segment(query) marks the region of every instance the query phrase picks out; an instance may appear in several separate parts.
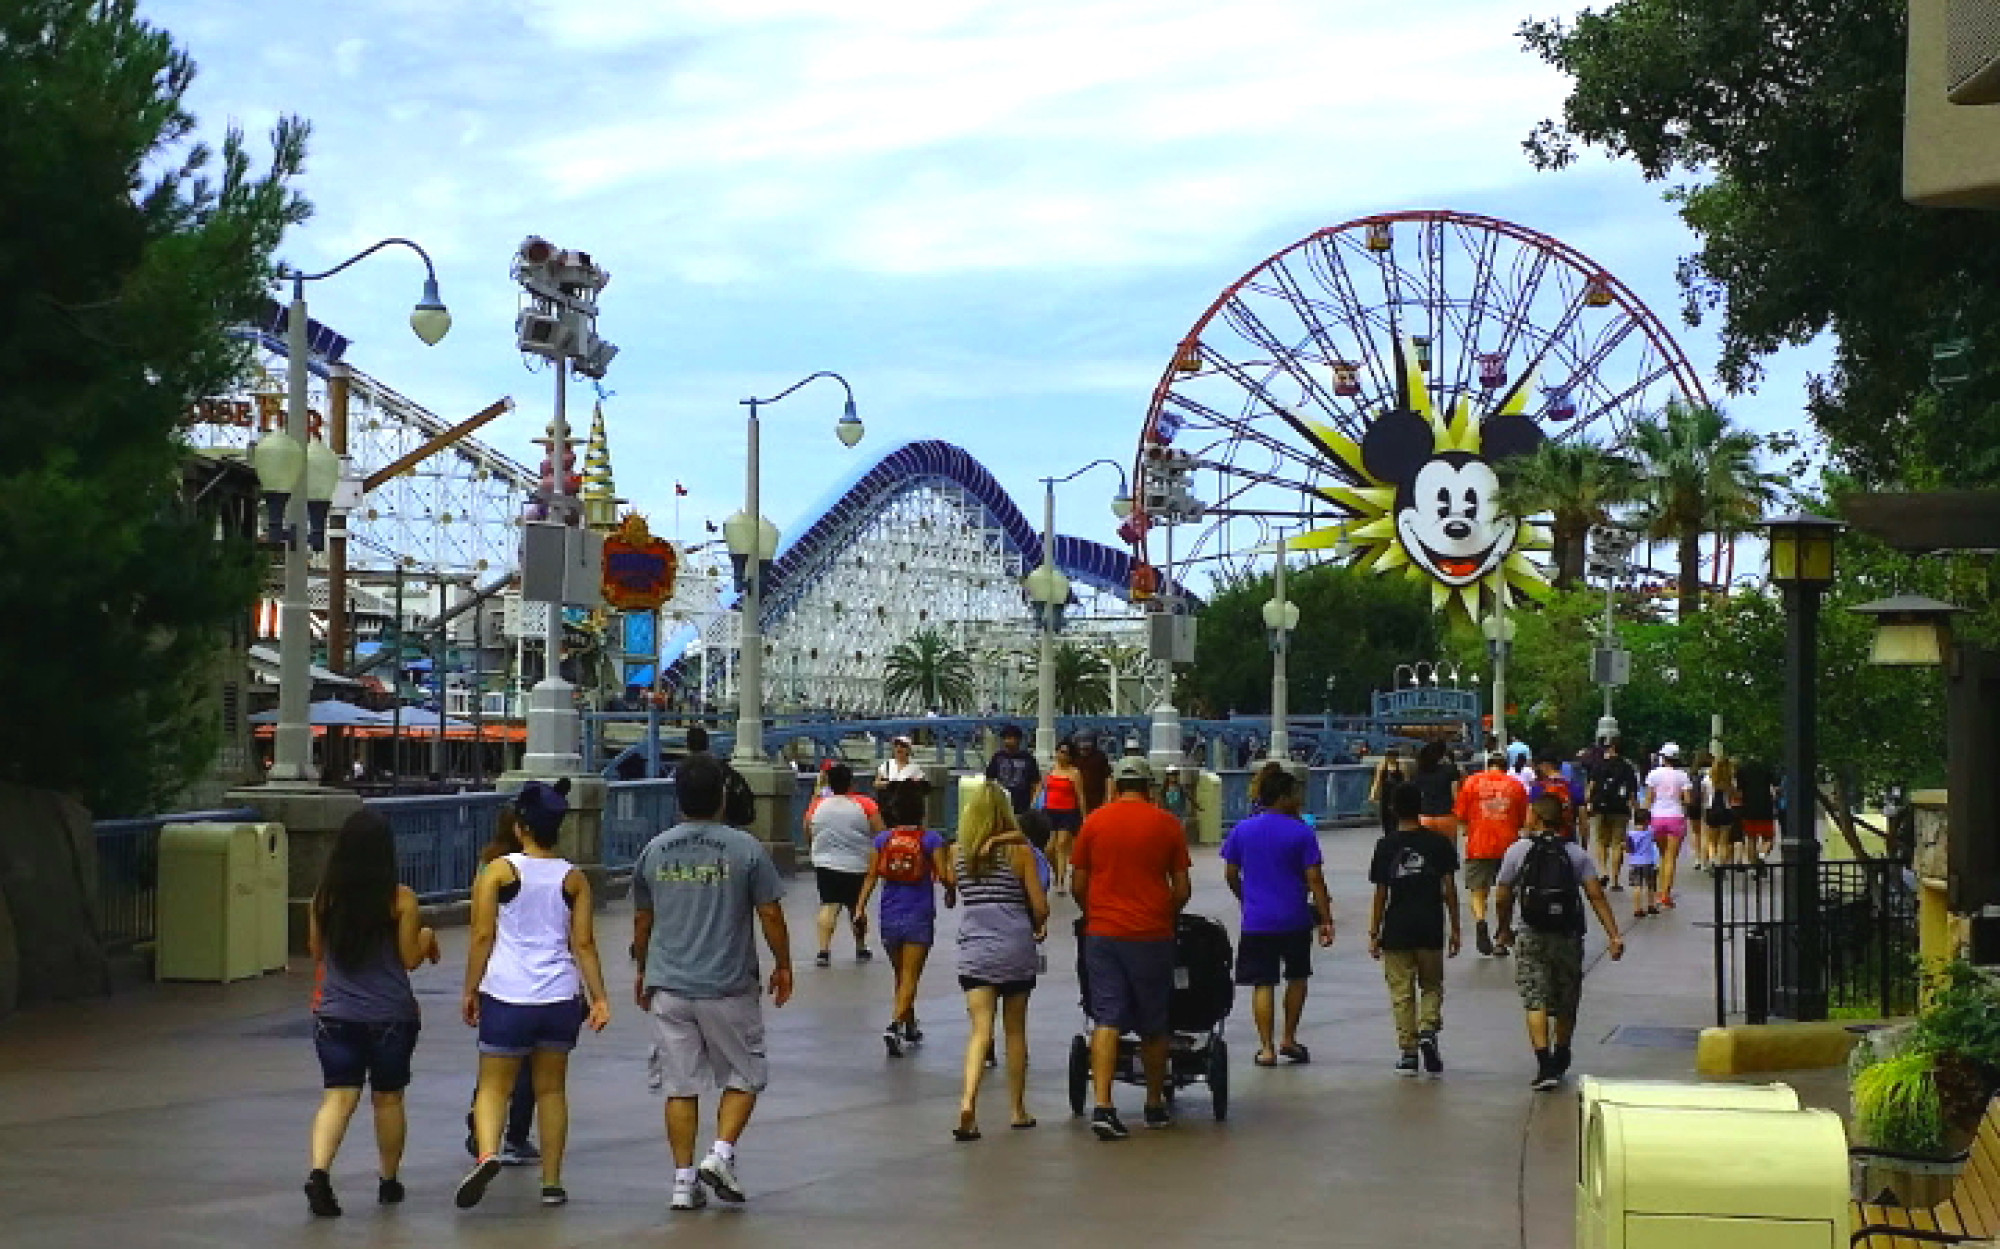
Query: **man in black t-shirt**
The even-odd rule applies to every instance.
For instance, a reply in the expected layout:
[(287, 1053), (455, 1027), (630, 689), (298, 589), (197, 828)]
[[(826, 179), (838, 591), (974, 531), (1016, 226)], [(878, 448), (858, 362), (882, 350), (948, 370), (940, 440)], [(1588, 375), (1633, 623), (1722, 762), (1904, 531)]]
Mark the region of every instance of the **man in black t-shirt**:
[(1623, 890), (1620, 878), (1625, 855), (1627, 835), (1639, 786), (1639, 777), (1631, 762), (1623, 757), (1619, 740), (1614, 737), (1605, 741), (1600, 759), (1590, 772), (1586, 793), (1586, 806), (1589, 814), (1596, 862), (1602, 873), (1598, 882), (1616, 892)]
[(1400, 1051), (1395, 1070), (1399, 1076), (1415, 1077), (1421, 1057), (1423, 1068), (1434, 1075), (1444, 1070), (1437, 1036), (1442, 1027), (1443, 965), (1447, 950), (1455, 958), (1461, 946), (1461, 921), (1455, 882), (1459, 861), (1453, 839), (1420, 824), (1421, 795), (1414, 785), (1399, 786), (1389, 797), (1399, 826), (1377, 842), (1368, 878), (1375, 886), (1370, 935), (1370, 954), (1383, 964)]
[(1021, 747), (1022, 731), (1011, 723), (1002, 729), (1000, 735), (1001, 746), (990, 759), (985, 774), (1009, 794), (1014, 813), (1018, 816), (1029, 811), (1035, 790), (1041, 780), (1040, 767), (1032, 755)]

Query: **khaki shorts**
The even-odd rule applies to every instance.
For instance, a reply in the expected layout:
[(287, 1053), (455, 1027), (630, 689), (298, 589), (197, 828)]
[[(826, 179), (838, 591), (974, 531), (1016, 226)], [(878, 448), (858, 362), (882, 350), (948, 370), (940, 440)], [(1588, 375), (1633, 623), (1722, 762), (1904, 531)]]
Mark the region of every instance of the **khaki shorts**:
[(1604, 865), (1614, 848), (1623, 849), (1632, 818), (1629, 814), (1595, 814), (1590, 817), (1593, 844), (1600, 867)]
[(1487, 891), (1495, 887), (1502, 859), (1467, 859), (1464, 864), (1464, 875), (1465, 885), (1468, 890)]
[(664, 1094), (670, 1098), (692, 1098), (714, 1087), (759, 1094), (769, 1081), (760, 992), (756, 990), (732, 997), (689, 1000), (655, 988), (650, 995), (649, 1010)]

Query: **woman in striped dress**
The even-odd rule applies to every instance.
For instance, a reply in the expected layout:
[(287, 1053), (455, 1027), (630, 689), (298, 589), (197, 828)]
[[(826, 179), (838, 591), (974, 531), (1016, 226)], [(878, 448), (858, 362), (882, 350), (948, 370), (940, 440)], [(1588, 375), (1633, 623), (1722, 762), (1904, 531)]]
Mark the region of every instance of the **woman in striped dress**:
[(966, 994), (971, 1027), (964, 1059), (964, 1081), (959, 1122), (952, 1135), (959, 1141), (978, 1140), (977, 1099), (999, 1014), (1006, 1034), (1006, 1064), (1012, 1104), (1012, 1128), (1025, 1129), (1036, 1125), (1025, 1106), (1027, 1005), (1041, 966), (1038, 944), (1046, 935), (1048, 905), (1038, 854), (1019, 830), (1009, 797), (998, 784), (988, 779), (968, 804), (959, 830), (956, 864), (962, 910), (957, 939), (960, 983)]

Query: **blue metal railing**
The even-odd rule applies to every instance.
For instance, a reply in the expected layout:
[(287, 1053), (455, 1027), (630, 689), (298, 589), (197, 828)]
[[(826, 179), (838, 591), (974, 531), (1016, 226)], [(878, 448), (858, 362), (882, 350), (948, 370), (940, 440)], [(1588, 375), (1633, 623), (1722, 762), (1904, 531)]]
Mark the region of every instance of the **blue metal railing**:
[(652, 838), (680, 821), (675, 783), (671, 778), (612, 783), (609, 787), (603, 820), (602, 853), (604, 865), (613, 870), (629, 870), (639, 853)]
[(510, 800), (511, 794), (486, 791), (446, 795), (380, 798), (367, 801), (366, 807), (386, 819), (395, 835), (400, 877), (426, 904), (466, 898), (480, 864), (479, 852), (493, 834), (499, 810)]
[[(1367, 799), (1374, 769), (1369, 765), (1336, 765), (1328, 767), (1313, 767), (1308, 770), (1306, 814), (1318, 825), (1365, 820), (1373, 810)], [(1250, 784), (1256, 774), (1254, 770), (1230, 770), (1218, 772), (1222, 785), (1222, 824), (1225, 831), (1251, 813)]]
[(94, 825), (96, 849), (100, 941), (108, 949), (123, 949), (156, 939), (158, 844), (160, 831), (166, 824), (261, 821), (261, 815), (253, 809), (240, 808), (166, 814), (154, 817), (97, 821)]

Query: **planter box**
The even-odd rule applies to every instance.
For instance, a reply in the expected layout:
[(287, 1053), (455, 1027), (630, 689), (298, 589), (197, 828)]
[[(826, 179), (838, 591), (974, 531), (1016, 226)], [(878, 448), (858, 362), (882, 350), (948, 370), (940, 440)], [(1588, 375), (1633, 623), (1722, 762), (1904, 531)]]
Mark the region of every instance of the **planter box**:
[(1967, 1156), (1963, 1154), (1941, 1159), (1928, 1160), (1902, 1156), (1892, 1157), (1863, 1154), (1849, 1158), (1855, 1200), (1880, 1205), (1892, 1205), (1915, 1209), (1931, 1209), (1951, 1199), (1957, 1180), (1967, 1165)]

